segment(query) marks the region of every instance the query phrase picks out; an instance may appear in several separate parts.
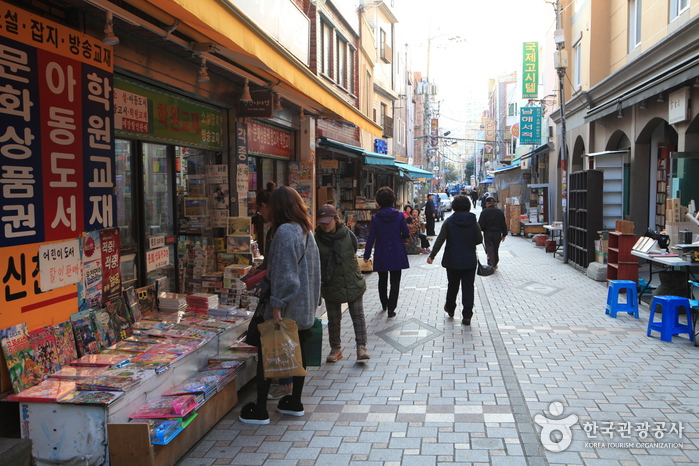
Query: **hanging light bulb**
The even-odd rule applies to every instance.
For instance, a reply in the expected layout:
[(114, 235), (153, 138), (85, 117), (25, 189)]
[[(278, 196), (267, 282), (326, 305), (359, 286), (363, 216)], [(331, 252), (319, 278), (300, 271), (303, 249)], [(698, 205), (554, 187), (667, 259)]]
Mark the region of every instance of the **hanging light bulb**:
[(662, 93), (661, 93), (659, 94), (658, 95), (657, 102), (661, 103), (664, 102), (664, 98)]
[(103, 40), (103, 45), (113, 46), (118, 45), (120, 42), (119, 38), (114, 34), (113, 29), (113, 15), (111, 11), (106, 11), (106, 21), (104, 29), (105, 36)]
[(299, 121), (304, 121), (306, 120), (306, 116), (305, 116), (303, 107), (301, 107), (299, 118)]
[(616, 116), (620, 119), (624, 118), (623, 117), (622, 105), (620, 101), (619, 101), (617, 105), (617, 109), (618, 115)]
[(202, 56), (201, 59), (201, 64), (200, 68), (198, 72), (198, 77), (197, 81), (200, 82), (208, 82), (211, 80), (210, 79), (207, 72), (206, 63), (206, 58)]
[(249, 80), (247, 79), (246, 78), (244, 86), (240, 99), (241, 102), (252, 102), (253, 100), (250, 93), (249, 84)]

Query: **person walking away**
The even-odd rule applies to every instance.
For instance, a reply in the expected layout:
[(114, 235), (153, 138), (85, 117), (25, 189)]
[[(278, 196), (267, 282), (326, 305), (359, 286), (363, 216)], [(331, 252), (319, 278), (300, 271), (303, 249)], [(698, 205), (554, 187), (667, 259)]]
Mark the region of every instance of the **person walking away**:
[(483, 196), (480, 199), (480, 203), (482, 211), (483, 210), (486, 208), (486, 199), (489, 197), (491, 197), (489, 193), (487, 192), (485, 192)]
[[(299, 328), (299, 340), (302, 344), (310, 335), (310, 329), (314, 323), (316, 309), (320, 301), (320, 260), (317, 246), (312, 236), (313, 225), (304, 201), (295, 189), (288, 187), (278, 187), (271, 193), (270, 202), (273, 240), (269, 252), (267, 276), (271, 283), (271, 294), (269, 302), (264, 310), (264, 318), (279, 324), (284, 317), (292, 319)], [(261, 425), (270, 423), (266, 406), (271, 381), (264, 378), (262, 351), (259, 347), (256, 379), (257, 385), (257, 400), (245, 405), (240, 412), (239, 420), (244, 423)], [(305, 413), (301, 399), (305, 377), (293, 377), (292, 393), (280, 399), (277, 408), (279, 413), (302, 417)], [(304, 369), (306, 366), (306, 356), (301, 345)]]
[(426, 222), (426, 236), (435, 236), (435, 225), (436, 215), (435, 211), (434, 198), (433, 194), (429, 194), (424, 208), (425, 212)]
[(315, 237), (320, 254), (321, 266), (321, 296), (325, 301), (328, 318), (328, 330), (331, 349), (326, 361), (335, 362), (343, 357), (341, 343), (341, 323), (342, 317), (341, 304), (347, 302), (354, 329), (357, 348), (357, 360), (366, 360), (371, 358), (366, 349), (367, 339), (366, 322), (363, 307), (363, 295), (366, 289), (366, 283), (360, 271), (356, 256), (358, 241), (353, 232), (341, 221), (334, 206), (324, 205), (319, 208)]
[[(373, 270), (379, 273), (378, 287), (382, 311), (388, 311), (388, 318), (395, 318), (402, 271), (410, 267), (403, 239), (409, 237), (410, 233), (406, 220), (402, 213), (393, 207), (396, 197), (391, 187), (383, 186), (376, 192), (376, 203), (380, 206), (380, 210), (372, 216), (369, 233), (367, 238), (364, 255), (364, 262), (368, 262), (374, 249)], [(387, 291), (390, 273), (390, 295)]]
[(485, 250), (488, 258), (488, 264), (492, 266), (497, 270), (499, 261), (499, 247), (501, 242), (504, 242), (508, 232), (506, 219), (502, 210), (496, 207), (494, 198), (490, 196), (485, 199), (486, 208), (481, 212), (478, 222), (483, 233)]
[(448, 286), (444, 310), (452, 319), (457, 306), (456, 300), (459, 289), (461, 286), (462, 298), (462, 324), (468, 326), (471, 322), (473, 314), (474, 298), (474, 286), (477, 264), (476, 246), (482, 243), (483, 237), (475, 215), (471, 211), (471, 203), (469, 197), (465, 195), (457, 195), (452, 202), (452, 208), (454, 212), (443, 224), (432, 251), (427, 259), (427, 263), (431, 264), (444, 243), (447, 242), (441, 265), (447, 270)]
[(472, 202), (473, 209), (475, 210), (477, 201), (478, 201), (478, 195), (476, 190), (474, 189), (470, 191), (470, 198)]

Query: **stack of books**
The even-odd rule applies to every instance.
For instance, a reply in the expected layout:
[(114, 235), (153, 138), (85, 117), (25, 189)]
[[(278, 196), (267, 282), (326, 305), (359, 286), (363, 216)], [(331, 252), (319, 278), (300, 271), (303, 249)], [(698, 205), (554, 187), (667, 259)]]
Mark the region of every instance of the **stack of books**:
[(205, 375), (203, 376), (196, 376), (189, 379), (182, 383), (177, 385), (164, 393), (163, 396), (172, 396), (189, 395), (199, 393), (203, 394), (204, 398), (204, 402), (218, 392), (219, 376), (213, 376)]
[(6, 398), (7, 401), (28, 402), (39, 402), (48, 403), (57, 402), (68, 394), (76, 389), (76, 381), (55, 379), (51, 378), (31, 387), (21, 391), (19, 393), (10, 395)]
[(191, 395), (185, 395), (177, 397), (162, 397), (154, 400), (139, 409), (134, 413), (130, 415), (130, 419), (149, 419), (172, 418), (180, 418), (185, 416), (197, 407), (197, 401), (195, 396)]
[(103, 374), (107, 368), (103, 366), (95, 367), (67, 366), (54, 373), (49, 375), (49, 379), (72, 380), (82, 380)]
[(193, 312), (197, 312), (206, 313), (209, 308), (215, 307), (219, 305), (219, 299), (218, 295), (211, 293), (196, 293), (187, 295), (187, 311)]
[(80, 358), (75, 360), (70, 363), (71, 366), (92, 367), (108, 367), (112, 366), (117, 367), (123, 366), (129, 363), (129, 355), (119, 354), (107, 354), (101, 353), (99, 354), (88, 354)]
[(111, 404), (125, 394), (123, 391), (77, 391), (77, 390), (69, 393), (64, 397), (58, 400), (59, 403), (84, 404), (99, 404), (107, 406)]
[(187, 295), (183, 294), (168, 292), (164, 292), (166, 293), (161, 293), (158, 297), (158, 303), (159, 311), (167, 313), (178, 312), (183, 312), (187, 307)]

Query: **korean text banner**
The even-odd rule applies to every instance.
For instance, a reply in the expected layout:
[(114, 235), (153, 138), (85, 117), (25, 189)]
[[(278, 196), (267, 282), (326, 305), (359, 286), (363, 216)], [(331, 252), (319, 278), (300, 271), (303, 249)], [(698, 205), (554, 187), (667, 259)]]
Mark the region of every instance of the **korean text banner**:
[[(7, 4), (0, 2), (0, 60), (4, 66), (0, 78), (0, 119), (4, 122), (0, 131), (0, 167), (0, 247), (75, 238), (85, 231), (93, 231), (113, 226), (113, 216), (115, 173), (112, 167), (114, 155), (111, 107), (94, 102), (97, 97), (112, 101), (112, 49), (102, 45), (100, 41)], [(99, 81), (99, 97), (94, 84)]]
[(539, 68), (538, 51), (538, 42), (525, 42), (523, 45), (523, 77), (522, 81), (523, 85), (522, 94), (522, 99), (534, 98), (534, 99), (538, 98)]
[(520, 145), (539, 145), (541, 141), (542, 117), (542, 107), (520, 107), (520, 137), (519, 141)]
[(114, 106), (116, 134), (156, 142), (185, 145), (191, 147), (216, 150), (220, 150), (222, 146), (222, 122), (221, 113), (219, 109), (129, 80), (121, 77), (116, 77)]

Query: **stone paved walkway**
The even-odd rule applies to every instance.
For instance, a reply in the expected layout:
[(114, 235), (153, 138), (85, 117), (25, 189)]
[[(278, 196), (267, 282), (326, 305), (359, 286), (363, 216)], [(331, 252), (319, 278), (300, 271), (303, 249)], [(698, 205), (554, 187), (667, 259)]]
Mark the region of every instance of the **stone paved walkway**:
[[(269, 401), (270, 426), (250, 426), (237, 421), (241, 405), (254, 399), (254, 381), (240, 391), (242, 401), (179, 462), (181, 466), (222, 464), (265, 465), (432, 465), (440, 463), (499, 465), (646, 465), (699, 464), (699, 349), (684, 335), (674, 337), (672, 343), (661, 342), (657, 332), (647, 338), (648, 304), (641, 304), (640, 320), (623, 312), (615, 320), (605, 314), (606, 284), (594, 281), (523, 237), (511, 236), (502, 244), (499, 270), (491, 277), (476, 277), (476, 310), (471, 327), (462, 326), (459, 319), (450, 319), (443, 311), (447, 277), (437, 258), (434, 265), (426, 265), (426, 255), (410, 256), (411, 269), (404, 271), (397, 318), (389, 320), (380, 309), (377, 290), (377, 274), (367, 274), (368, 289), (364, 299), (371, 360), (357, 363), (352, 326), (348, 313), (343, 316), (344, 359), (309, 370), (303, 397), (306, 415), (300, 418), (275, 413), (275, 401)], [(541, 435), (544, 428), (554, 434)], [(329, 351), (326, 335), (324, 353)]]

